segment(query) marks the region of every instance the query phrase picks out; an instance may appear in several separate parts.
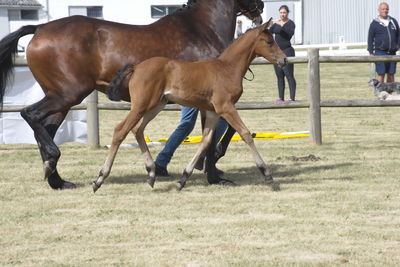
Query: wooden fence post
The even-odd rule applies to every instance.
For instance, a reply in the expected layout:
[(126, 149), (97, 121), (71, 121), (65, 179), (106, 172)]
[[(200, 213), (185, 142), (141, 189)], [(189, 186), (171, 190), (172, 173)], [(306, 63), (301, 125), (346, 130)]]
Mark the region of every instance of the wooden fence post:
[(87, 98), (87, 130), (88, 144), (90, 147), (95, 149), (100, 147), (99, 138), (99, 125), (98, 104), (98, 93), (95, 89)]
[(309, 110), (310, 126), (310, 130), (311, 142), (316, 145), (322, 145), (321, 117), (320, 96), (320, 79), (319, 56), (319, 48), (312, 48), (308, 50), (308, 92), (310, 105)]

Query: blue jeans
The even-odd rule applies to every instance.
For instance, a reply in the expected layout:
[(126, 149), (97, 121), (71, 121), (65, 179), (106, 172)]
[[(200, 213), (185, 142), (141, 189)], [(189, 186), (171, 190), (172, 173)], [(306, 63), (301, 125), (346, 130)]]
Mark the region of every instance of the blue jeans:
[[(191, 133), (194, 128), (197, 118), (199, 110), (196, 108), (184, 107), (183, 105), (181, 108), (181, 118), (180, 122), (178, 126), (171, 135), (166, 143), (164, 148), (158, 155), (155, 161), (156, 164), (162, 167), (166, 167), (169, 163), (175, 151), (187, 136)], [(219, 140), (225, 132), (227, 128), (228, 124), (225, 120), (221, 118), (218, 123), (216, 129), (216, 134), (215, 136), (216, 140)]]

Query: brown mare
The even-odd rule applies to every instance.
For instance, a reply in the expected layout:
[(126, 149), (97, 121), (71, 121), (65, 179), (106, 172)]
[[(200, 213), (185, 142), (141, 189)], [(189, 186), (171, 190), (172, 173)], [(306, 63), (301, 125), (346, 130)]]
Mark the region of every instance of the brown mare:
[[(134, 66), (130, 64), (123, 73), (131, 76), (129, 82), (129, 91), (131, 99), (131, 109), (126, 118), (119, 124), (115, 128), (111, 146), (108, 156), (97, 180), (93, 182), (93, 189), (95, 193), (109, 175), (117, 152), (120, 145), (130, 131), (134, 134), (146, 160), (145, 164), (149, 175), (148, 182), (153, 188), (155, 180), (155, 165), (145, 141), (143, 132), (146, 126), (162, 109), (170, 101), (186, 106), (198, 108), (206, 112), (203, 134), (203, 139), (195, 155), (186, 167), (178, 183), (178, 190), (183, 188), (201, 154), (205, 151), (210, 143), (217, 122), (220, 116), (226, 119), (229, 124), (237, 131), (250, 148), (255, 159), (257, 166), (268, 184), (273, 182), (271, 174), (256, 148), (250, 132), (242, 121), (234, 105), (239, 99), (243, 91), (242, 80), (252, 60), (257, 56), (261, 56), (273, 63), (282, 66), (286, 63), (286, 57), (275, 42), (272, 35), (268, 31), (272, 18), (270, 21), (246, 33), (232, 44), (216, 59), (211, 59), (203, 61), (189, 62), (180, 61), (163, 57), (154, 57), (146, 60)], [(106, 91), (114, 97), (118, 94), (119, 86), (112, 86)], [(120, 76), (115, 78), (121, 80)]]
[[(56, 132), (71, 107), (79, 103), (95, 89), (105, 93), (105, 88), (118, 69), (128, 64), (136, 64), (150, 57), (159, 56), (191, 61), (217, 57), (233, 39), (237, 12), (243, 13), (250, 18), (259, 19), (264, 3), (260, 0), (189, 0), (187, 5), (180, 10), (149, 25), (138, 26), (117, 23), (80, 16), (67, 17), (44, 24), (25, 26), (10, 34), (0, 41), (0, 105), (2, 105), (6, 83), (12, 72), (14, 56), (17, 50), (17, 44), (20, 37), (30, 34), (34, 35), (27, 49), (27, 57), (29, 68), (45, 93), (45, 97), (38, 102), (23, 109), (21, 114), (34, 131), (44, 165), (44, 175), (51, 187), (55, 189), (75, 188), (75, 184), (63, 180), (58, 174), (57, 163), (61, 155), (57, 146), (53, 141)], [(123, 88), (121, 94), (123, 100), (130, 101), (128, 88)]]

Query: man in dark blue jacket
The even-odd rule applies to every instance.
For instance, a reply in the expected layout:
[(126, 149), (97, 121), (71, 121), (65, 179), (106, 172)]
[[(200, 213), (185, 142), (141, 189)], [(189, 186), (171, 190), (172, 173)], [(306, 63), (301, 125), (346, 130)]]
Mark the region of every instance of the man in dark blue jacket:
[[(372, 21), (369, 28), (368, 39), (368, 50), (371, 55), (375, 55), (379, 56), (384, 55), (394, 55), (399, 48), (400, 44), (400, 31), (398, 23), (396, 20), (388, 15), (389, 11), (389, 5), (385, 2), (379, 3), (378, 12), (379, 14), (377, 18)], [(384, 82), (384, 78), (385, 74), (387, 75), (386, 82), (390, 83), (394, 81), (394, 75), (396, 72), (396, 62), (376, 62), (376, 66), (377, 78), (380, 82)]]

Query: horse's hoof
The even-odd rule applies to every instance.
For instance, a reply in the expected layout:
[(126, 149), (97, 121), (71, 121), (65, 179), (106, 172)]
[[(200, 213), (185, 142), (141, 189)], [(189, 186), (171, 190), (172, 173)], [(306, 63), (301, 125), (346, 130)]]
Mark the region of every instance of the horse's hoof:
[(185, 185), (185, 183), (177, 182), (176, 186), (177, 184), (177, 191), (181, 191), (183, 189)]
[(274, 181), (272, 175), (268, 175), (266, 176), (265, 177), (265, 183), (269, 185), (274, 183)]
[(155, 178), (149, 178), (148, 177), (147, 182), (151, 187), (152, 188), (154, 188), (155, 180)]
[(102, 185), (99, 185), (95, 182), (97, 181), (93, 181), (92, 186), (94, 194), (101, 186)]
[(60, 189), (62, 190), (67, 189), (75, 189), (77, 186), (73, 183), (66, 181), (65, 180)]

